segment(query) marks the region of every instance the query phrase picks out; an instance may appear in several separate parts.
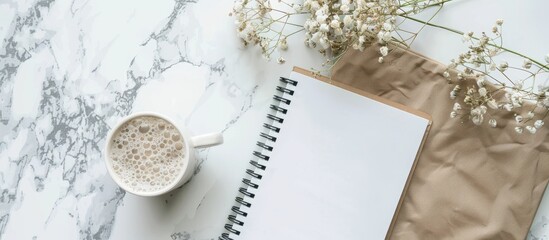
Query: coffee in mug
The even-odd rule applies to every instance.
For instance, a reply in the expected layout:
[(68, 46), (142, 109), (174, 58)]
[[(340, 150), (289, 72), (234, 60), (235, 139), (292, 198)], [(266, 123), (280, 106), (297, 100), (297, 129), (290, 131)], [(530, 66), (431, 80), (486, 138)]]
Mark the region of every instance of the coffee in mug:
[(174, 182), (183, 168), (183, 159), (185, 155), (184, 144), (184, 140), (178, 130), (171, 124), (160, 118), (149, 116), (143, 116), (132, 119), (126, 123), (113, 135), (110, 153), (110, 157), (112, 160), (112, 166), (115, 173), (124, 183), (131, 187), (133, 191), (140, 192), (153, 192), (163, 188)]
[(194, 148), (208, 147), (220, 144), (224, 141), (220, 132), (191, 137), (184, 127), (175, 125), (169, 118), (158, 113), (144, 112), (130, 115), (121, 121), (109, 134), (107, 140), (105, 157), (107, 169), (115, 182), (128, 192), (142, 196), (156, 196), (172, 190), (189, 180), (196, 166), (196, 161), (194, 154)]

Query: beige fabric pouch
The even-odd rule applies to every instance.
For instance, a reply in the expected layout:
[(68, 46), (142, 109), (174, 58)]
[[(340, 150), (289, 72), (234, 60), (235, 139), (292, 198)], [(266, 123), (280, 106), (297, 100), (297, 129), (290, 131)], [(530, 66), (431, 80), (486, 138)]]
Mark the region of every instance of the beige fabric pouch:
[(534, 135), (528, 133), (518, 134), (514, 131), (515, 124), (513, 112), (501, 111), (492, 115), (498, 122), (497, 130), (492, 128), (486, 122), (481, 126), (476, 126), (468, 120), (452, 119), (450, 114), (454, 101), (449, 98), (453, 85), (448, 84), (442, 75), (446, 66), (412, 52), (398, 49), (392, 51), (383, 64), (378, 63), (378, 46), (373, 46), (361, 52), (352, 50), (347, 52), (333, 69), (332, 79), (392, 100), (430, 114), (434, 122), (418, 160), (417, 165), (387, 237), (389, 239), (421, 240), (464, 239), (525, 239), (549, 179), (549, 154), (548, 123)]

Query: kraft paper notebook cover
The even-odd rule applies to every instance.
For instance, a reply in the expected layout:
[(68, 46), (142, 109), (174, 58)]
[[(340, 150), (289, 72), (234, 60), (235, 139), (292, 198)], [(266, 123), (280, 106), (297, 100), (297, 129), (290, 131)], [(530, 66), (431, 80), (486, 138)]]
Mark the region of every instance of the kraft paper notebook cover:
[(398, 212), (402, 194), (413, 171), (419, 151), (431, 124), (430, 116), (404, 106), (320, 77), (316, 78), (306, 70), (295, 68), (288, 78), (281, 78), (261, 133), (241, 187), (221, 239), (245, 239), (249, 240), (292, 239), (385, 239), (391, 228), (394, 214)]

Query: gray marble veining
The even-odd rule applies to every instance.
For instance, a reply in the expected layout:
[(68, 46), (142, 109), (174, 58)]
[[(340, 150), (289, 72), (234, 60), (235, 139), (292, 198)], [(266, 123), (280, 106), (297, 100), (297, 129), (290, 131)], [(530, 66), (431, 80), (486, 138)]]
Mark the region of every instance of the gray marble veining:
[[(233, 19), (227, 16), (233, 1), (199, 0), (120, 1), (91, 0), (2, 0), (0, 4), (0, 115), (0, 239), (215, 239), (221, 231), (252, 149), (277, 76), (287, 75), (293, 65), (318, 68), (323, 59), (306, 48), (295, 48), (286, 54), (287, 62), (284, 66), (262, 60), (258, 52), (251, 49), (245, 51), (234, 33)], [(148, 199), (126, 194), (109, 177), (103, 164), (103, 147), (106, 135), (119, 118), (137, 111), (158, 111), (186, 123), (193, 132), (223, 131), (226, 144), (197, 152), (200, 164), (191, 181), (181, 188), (161, 197)], [(541, 214), (530, 234), (530, 239), (547, 239), (547, 218)]]

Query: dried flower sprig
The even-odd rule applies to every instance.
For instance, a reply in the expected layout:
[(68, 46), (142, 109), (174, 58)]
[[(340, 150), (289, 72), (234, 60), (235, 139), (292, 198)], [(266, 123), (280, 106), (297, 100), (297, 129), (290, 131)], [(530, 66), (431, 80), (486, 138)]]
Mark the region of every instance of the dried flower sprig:
[[(452, 0), (380, 0), (376, 1), (356, 0), (306, 0), (301, 3), (291, 3), (284, 0), (237, 0), (230, 15), (235, 15), (238, 35), (246, 45), (258, 46), (265, 58), (271, 59), (274, 53), (279, 54), (288, 49), (288, 38), (300, 32), (305, 31), (305, 45), (316, 49), (326, 57), (325, 65), (330, 66), (350, 47), (361, 50), (372, 43), (377, 42), (381, 44), (379, 62), (383, 62), (383, 57), (390, 53), (387, 43), (395, 43), (400, 45), (407, 46), (413, 42), (418, 32), (401, 28), (401, 23), (397, 22), (397, 17), (405, 15), (413, 15), (429, 8), (439, 7)], [(304, 23), (295, 23), (294, 20), (303, 20), (303, 16), (307, 17)], [(277, 61), (281, 63), (285, 62), (283, 58), (279, 56)]]
[[(493, 128), (500, 126), (494, 116), (497, 111), (509, 111), (515, 114), (515, 131), (519, 133), (528, 132), (533, 134), (542, 127), (549, 111), (549, 54), (545, 58), (544, 63), (507, 48), (503, 44), (502, 28), (504, 20), (497, 20), (490, 32), (478, 34), (471, 32), (466, 33), (431, 23), (444, 4), (453, 0), (305, 0), (301, 3), (291, 3), (286, 0), (237, 0), (231, 13), (235, 16), (238, 35), (246, 45), (258, 46), (267, 60), (277, 53), (277, 62), (282, 64), (286, 60), (280, 54), (288, 49), (288, 38), (300, 32), (304, 32), (306, 46), (317, 49), (326, 59), (325, 65), (328, 69), (335, 64), (342, 54), (349, 48), (361, 50), (374, 43), (378, 43), (380, 56), (378, 62), (383, 63), (384, 57), (391, 53), (391, 46), (409, 47), (414, 41), (419, 33), (427, 26), (443, 29), (461, 35), (469, 49), (453, 60), (442, 74), (453, 87), (449, 95), (455, 102), (449, 117), (469, 120), (476, 125), (481, 125), (486, 122)], [(503, 60), (506, 55), (513, 55), (524, 59), (520, 67)], [(432, 8), (436, 9), (428, 20), (417, 19), (414, 15)], [(403, 29), (404, 21), (413, 21), (421, 24), (419, 29)], [(472, 85), (467, 81), (476, 81)]]
[[(515, 118), (515, 130), (518, 134), (525, 132), (535, 134), (544, 124), (544, 120), (549, 112), (549, 59), (549, 53), (545, 58), (545, 64), (505, 47), (502, 34), (503, 20), (499, 19), (495, 23), (489, 34), (484, 32), (477, 36), (472, 32), (464, 33), (451, 29), (444, 29), (463, 35), (463, 40), (468, 46), (467, 50), (451, 61), (443, 75), (450, 83), (455, 85), (450, 94), (450, 98), (456, 101), (455, 106), (460, 105), (459, 109), (454, 108), (450, 114), (453, 118), (460, 115), (471, 120), (476, 125), (483, 125), (484, 115), (493, 115), (498, 111), (514, 112)], [(510, 55), (514, 55), (524, 59), (519, 66), (514, 66), (503, 59)], [(466, 91), (462, 92), (461, 88), (466, 85), (465, 80), (476, 80), (476, 85), (469, 85)], [(487, 123), (492, 127), (498, 127), (497, 119), (491, 118)], [(450, 71), (456, 72), (455, 76), (451, 76)], [(430, 23), (422, 22), (425, 24), (440, 27)], [(460, 101), (464, 104), (464, 108), (461, 107)], [(464, 98), (458, 98), (462, 93)], [(491, 83), (488, 88), (487, 81)]]

